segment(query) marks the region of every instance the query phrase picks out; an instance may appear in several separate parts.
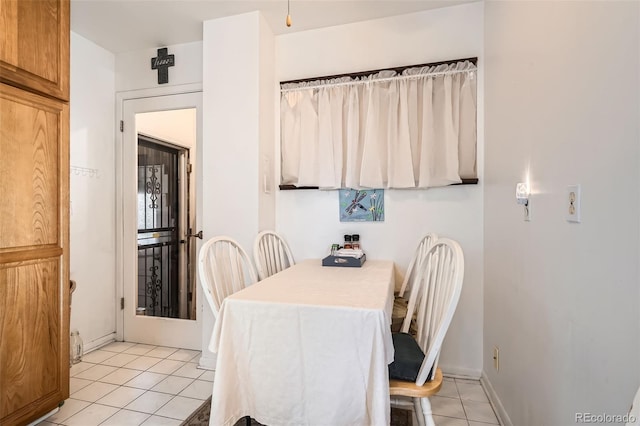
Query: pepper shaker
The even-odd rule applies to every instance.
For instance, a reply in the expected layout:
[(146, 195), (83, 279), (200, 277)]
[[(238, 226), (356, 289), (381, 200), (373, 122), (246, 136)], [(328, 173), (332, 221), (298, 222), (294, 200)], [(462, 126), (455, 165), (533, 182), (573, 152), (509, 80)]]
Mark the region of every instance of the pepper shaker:
[(353, 234), (352, 237), (352, 247), (354, 250), (361, 249), (360, 238), (359, 234)]

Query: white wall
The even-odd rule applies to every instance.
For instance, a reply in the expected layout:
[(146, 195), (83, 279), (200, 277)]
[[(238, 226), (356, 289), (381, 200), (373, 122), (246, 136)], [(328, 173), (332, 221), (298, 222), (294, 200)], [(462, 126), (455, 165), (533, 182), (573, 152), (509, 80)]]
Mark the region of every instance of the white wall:
[(280, 81), (463, 58), (479, 56), (478, 109), (478, 161), (479, 185), (417, 190), (385, 190), (385, 223), (339, 223), (337, 191), (298, 190), (277, 192), (277, 229), (288, 241), (296, 259), (321, 258), (327, 254), (331, 243), (340, 242), (344, 233), (359, 233), (368, 258), (392, 259), (399, 269), (396, 280), (398, 286), (419, 241), (426, 232), (435, 232), (459, 241), (465, 253), (465, 278), (462, 296), (444, 345), (440, 362), (445, 373), (479, 377), (482, 368), (483, 202), (482, 194), (483, 176), (483, 3), (472, 4), (278, 36), (276, 40), (276, 78)]
[(190, 148), (196, 146), (196, 109), (184, 109), (165, 111), (160, 111), (136, 114), (136, 131), (184, 147)]
[[(264, 221), (274, 223), (275, 211), (272, 204), (265, 201), (264, 197), (274, 197), (273, 188), (270, 194), (260, 194), (263, 183), (262, 159), (272, 154), (274, 141), (273, 118), (275, 114), (274, 90), (275, 86), (273, 53), (274, 36), (259, 11), (212, 20), (204, 22), (203, 44), (203, 113), (206, 118), (203, 124), (203, 182), (204, 187), (203, 214), (203, 227), (205, 239), (221, 235), (227, 235), (238, 241), (251, 257), (253, 241)], [(206, 309), (203, 331), (203, 347), (209, 342), (213, 325), (213, 316)], [(207, 364), (207, 359), (214, 355), (205, 350), (201, 363)], [(264, 114), (268, 119), (261, 118)]]
[(115, 185), (114, 153), (115, 91), (114, 86), (115, 72), (114, 55), (75, 33), (71, 33), (70, 162), (71, 166), (70, 185), (71, 211), (70, 222), (71, 263), (70, 267), (71, 279), (77, 280), (77, 288), (72, 297), (71, 328), (78, 329), (84, 341), (86, 350), (112, 339), (115, 328), (116, 299), (115, 294)]
[[(116, 91), (120, 92), (124, 91), (155, 88), (159, 87), (157, 80), (157, 70), (151, 70), (151, 58), (157, 57), (157, 49), (146, 49), (118, 54), (116, 64)], [(183, 85), (202, 82), (202, 42), (193, 42), (168, 46), (168, 54), (175, 55), (175, 65), (169, 68), (169, 83), (161, 85), (162, 87)]]
[(260, 39), (259, 54), (259, 116), (258, 120), (260, 131), (259, 135), (258, 162), (258, 200), (259, 206), (258, 231), (275, 230), (276, 200), (277, 184), (278, 180), (275, 171), (276, 167), (275, 148), (277, 138), (275, 134), (275, 122), (274, 118), (279, 112), (279, 99), (276, 95), (279, 87), (275, 77), (275, 38), (271, 29), (262, 15), (260, 15), (259, 24), (259, 35)]
[(259, 151), (263, 145), (273, 145), (273, 119), (266, 123), (260, 118), (263, 114), (274, 118), (273, 98), (263, 101), (266, 91), (273, 93), (274, 81), (269, 82), (263, 77), (273, 72), (273, 60), (262, 56), (263, 49), (269, 49), (273, 36), (259, 12), (252, 12), (246, 14), (206, 21), (204, 25), (204, 76), (203, 83), (205, 123), (203, 127), (204, 139), (203, 162), (206, 166), (203, 177), (206, 188), (204, 232), (209, 237), (222, 234), (234, 237), (250, 254), (253, 240), (257, 234), (260, 214), (270, 215), (270, 211), (259, 211), (258, 189), (262, 187), (262, 180), (258, 168), (260, 164)]
[[(640, 111), (639, 60), (639, 4), (635, 2), (486, 2), (485, 17), (486, 88), (485, 181), (485, 282), (484, 371), (513, 425), (556, 425), (576, 423), (575, 413), (626, 414), (640, 381), (639, 248), (639, 115)], [(582, 184), (582, 224), (566, 223), (566, 185)], [(522, 209), (514, 200), (514, 185), (529, 175), (532, 187), (532, 222), (524, 222)], [(500, 346), (500, 371), (495, 372), (490, 355), (494, 345)]]

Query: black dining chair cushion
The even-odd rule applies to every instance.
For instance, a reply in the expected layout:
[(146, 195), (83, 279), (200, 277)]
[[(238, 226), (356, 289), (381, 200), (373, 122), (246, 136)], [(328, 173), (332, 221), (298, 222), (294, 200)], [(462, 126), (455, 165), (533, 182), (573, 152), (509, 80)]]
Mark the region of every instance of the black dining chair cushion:
[(415, 339), (409, 333), (392, 333), (393, 344), (395, 353), (394, 360), (389, 366), (389, 379), (408, 381), (415, 381), (425, 356)]

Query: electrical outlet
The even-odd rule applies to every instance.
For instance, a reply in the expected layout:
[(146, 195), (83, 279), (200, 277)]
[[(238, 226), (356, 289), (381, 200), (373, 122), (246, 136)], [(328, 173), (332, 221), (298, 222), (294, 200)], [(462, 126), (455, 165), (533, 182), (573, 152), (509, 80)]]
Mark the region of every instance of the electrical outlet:
[(496, 371), (499, 371), (499, 348), (498, 346), (494, 346), (493, 353), (493, 359), (494, 367)]
[(570, 185), (567, 187), (566, 202), (567, 202), (566, 209), (566, 220), (570, 222), (581, 223), (581, 190), (580, 185)]

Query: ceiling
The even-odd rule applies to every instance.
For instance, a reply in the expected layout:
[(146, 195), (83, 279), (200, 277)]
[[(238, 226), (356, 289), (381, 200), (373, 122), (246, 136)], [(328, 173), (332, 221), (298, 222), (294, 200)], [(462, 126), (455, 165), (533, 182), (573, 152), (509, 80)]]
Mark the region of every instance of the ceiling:
[(202, 40), (202, 21), (260, 10), (276, 35), (367, 20), (466, 3), (475, 0), (317, 0), (313, 1), (291, 0), (292, 27), (286, 28), (287, 0), (226, 0), (71, 0), (71, 30), (114, 53), (159, 47)]

